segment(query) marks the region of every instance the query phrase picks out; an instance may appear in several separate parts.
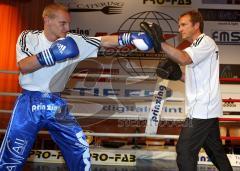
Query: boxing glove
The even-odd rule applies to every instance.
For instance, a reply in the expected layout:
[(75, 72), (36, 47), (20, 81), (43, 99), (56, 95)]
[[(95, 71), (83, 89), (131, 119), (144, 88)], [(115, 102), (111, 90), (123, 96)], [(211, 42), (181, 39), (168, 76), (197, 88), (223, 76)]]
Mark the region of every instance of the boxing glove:
[(75, 41), (70, 37), (65, 37), (67, 38), (62, 38), (57, 40), (52, 44), (50, 48), (43, 51), (37, 54), (36, 55), (37, 58), (39, 62), (42, 66), (50, 66), (54, 65), (57, 61), (62, 61), (69, 58), (73, 58), (77, 56), (79, 54), (79, 50)]
[(118, 39), (119, 46), (120, 45), (133, 45), (138, 49), (142, 51), (147, 51), (153, 48), (153, 42), (150, 36), (149, 36), (144, 32), (132, 32), (130, 33), (123, 33), (119, 34)]

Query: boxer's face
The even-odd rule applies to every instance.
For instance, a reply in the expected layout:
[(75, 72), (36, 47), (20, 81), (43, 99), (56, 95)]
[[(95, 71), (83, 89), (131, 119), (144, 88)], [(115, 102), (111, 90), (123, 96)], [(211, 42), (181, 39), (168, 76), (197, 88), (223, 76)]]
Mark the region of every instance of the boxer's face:
[(69, 13), (61, 10), (59, 10), (54, 13), (55, 14), (53, 18), (48, 18), (48, 21), (45, 23), (47, 26), (48, 33), (53, 37), (54, 37), (56, 41), (56, 39), (65, 37), (68, 32), (70, 31), (70, 24), (71, 20), (70, 15)]
[(182, 39), (192, 41), (192, 40), (197, 28), (196, 24), (193, 25), (192, 21), (191, 23), (191, 17), (189, 15), (186, 15), (182, 16), (179, 20), (179, 31), (182, 37)]

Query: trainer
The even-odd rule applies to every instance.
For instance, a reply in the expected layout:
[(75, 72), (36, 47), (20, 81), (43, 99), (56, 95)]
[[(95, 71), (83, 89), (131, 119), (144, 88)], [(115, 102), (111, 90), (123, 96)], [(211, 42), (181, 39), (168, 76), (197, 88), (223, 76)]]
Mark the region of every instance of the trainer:
[(97, 56), (98, 49), (101, 45), (105, 46), (134, 45), (140, 50), (146, 51), (153, 47), (152, 40), (148, 35), (143, 32), (122, 33), (118, 35), (98, 37), (89, 37), (82, 35), (73, 34), (69, 33), (71, 19), (67, 8), (60, 4), (54, 3), (45, 7), (42, 15), (44, 23), (44, 30), (40, 31), (26, 30), (21, 33), (16, 44), (17, 60), (20, 71), (19, 81), (23, 90), (22, 95), (18, 97), (3, 141), (1, 146), (0, 157), (0, 171), (7, 170), (21, 171), (29, 154), (38, 133), (40, 129), (45, 128), (49, 131), (53, 141), (57, 143), (66, 162), (67, 166), (70, 171), (86, 171), (90, 170), (90, 159), (89, 146), (86, 141), (86, 137), (82, 129), (74, 117), (69, 113), (66, 101), (60, 97), (60, 93), (64, 88), (71, 74), (79, 62), (85, 59)]
[[(158, 76), (166, 79), (175, 80), (180, 79), (185, 82), (186, 101), (186, 110), (187, 116), (176, 147), (177, 155), (177, 164), (180, 171), (197, 171), (198, 155), (201, 148), (204, 148), (208, 156), (215, 166), (221, 171), (232, 171), (232, 168), (228, 159), (224, 151), (220, 137), (219, 122), (218, 118), (223, 114), (222, 109), (222, 100), (220, 91), (219, 74), (219, 51), (218, 47), (212, 38), (203, 33), (203, 28), (204, 26), (203, 19), (200, 13), (196, 11), (189, 11), (179, 16), (179, 31), (183, 40), (187, 40), (192, 44), (184, 50), (177, 49), (170, 45), (164, 40), (161, 27), (153, 23), (141, 22), (141, 27), (152, 37), (156, 37), (159, 39), (154, 39), (154, 49), (158, 52), (162, 49), (167, 55), (168, 59), (158, 65), (157, 72)], [(185, 66), (185, 73), (182, 74), (178, 64)]]

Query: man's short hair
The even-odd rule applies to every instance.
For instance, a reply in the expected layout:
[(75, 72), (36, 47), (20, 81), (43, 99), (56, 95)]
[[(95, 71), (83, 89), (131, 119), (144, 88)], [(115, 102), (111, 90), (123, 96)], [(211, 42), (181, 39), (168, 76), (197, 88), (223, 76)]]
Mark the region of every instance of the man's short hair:
[(193, 11), (188, 11), (180, 15), (179, 18), (180, 18), (186, 15), (189, 15), (191, 19), (192, 24), (195, 25), (197, 23), (199, 23), (199, 28), (201, 33), (203, 33), (204, 25), (203, 18), (200, 12), (199, 11), (191, 10)]
[(58, 10), (61, 10), (67, 12), (68, 12), (68, 7), (64, 6), (63, 4), (57, 3), (53, 3), (48, 5), (44, 8), (42, 15), (43, 18), (47, 16), (47, 17), (52, 18), (56, 17), (55, 16), (55, 12)]

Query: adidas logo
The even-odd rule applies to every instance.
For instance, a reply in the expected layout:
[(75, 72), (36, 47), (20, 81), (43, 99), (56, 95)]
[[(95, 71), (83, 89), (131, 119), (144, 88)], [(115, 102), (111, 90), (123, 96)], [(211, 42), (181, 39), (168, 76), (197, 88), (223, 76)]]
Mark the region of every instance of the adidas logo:
[(63, 54), (63, 53), (66, 48), (66, 46), (62, 44), (58, 43), (57, 46), (60, 53)]

